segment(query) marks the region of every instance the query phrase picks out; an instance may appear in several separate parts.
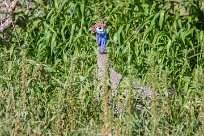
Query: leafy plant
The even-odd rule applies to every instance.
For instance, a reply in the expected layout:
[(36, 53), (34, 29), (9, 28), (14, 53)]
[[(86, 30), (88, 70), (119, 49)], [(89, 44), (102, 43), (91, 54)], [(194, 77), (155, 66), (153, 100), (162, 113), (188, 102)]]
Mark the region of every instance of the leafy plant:
[[(96, 85), (97, 79), (96, 75), (97, 63), (96, 64), (97, 47), (94, 36), (88, 30), (89, 27), (105, 16), (111, 19), (106, 23), (108, 31), (108, 40), (107, 49), (109, 54), (109, 58), (115, 69), (125, 77), (117, 90), (121, 92), (128, 88), (134, 93), (134, 89), (130, 87), (133, 81), (138, 82), (153, 89), (155, 94), (158, 93), (161, 97), (155, 97), (152, 102), (141, 111), (128, 110), (120, 113), (118, 117), (111, 116), (113, 135), (203, 135), (203, 93), (204, 77), (203, 73), (204, 61), (204, 37), (202, 17), (203, 13), (195, 0), (180, 2), (178, 7), (183, 8), (191, 7), (191, 12), (185, 16), (180, 16), (180, 9), (174, 10), (176, 3), (171, 1), (162, 1), (158, 0), (152, 1), (146, 0), (134, 1), (130, 0), (122, 1), (111, 1), (85, 0), (81, 1), (75, 0), (71, 1), (65, 0), (51, 0), (49, 1), (33, 1), (33, 9), (24, 8), (24, 3), (21, 4), (22, 7), (14, 13), (14, 25), (0, 36), (0, 110), (0, 133), (4, 135), (20, 135), (24, 134), (47, 135), (99, 135), (100, 131), (103, 126), (101, 118), (102, 113), (101, 104), (96, 98)], [(130, 94), (126, 102), (127, 109), (133, 107), (135, 98), (135, 94)], [(172, 98), (167, 96), (168, 90), (173, 90), (174, 94)], [(18, 25), (19, 21), (24, 23), (23, 27)], [(124, 95), (119, 95), (117, 99), (120, 99)], [(114, 108), (111, 112), (114, 114)]]

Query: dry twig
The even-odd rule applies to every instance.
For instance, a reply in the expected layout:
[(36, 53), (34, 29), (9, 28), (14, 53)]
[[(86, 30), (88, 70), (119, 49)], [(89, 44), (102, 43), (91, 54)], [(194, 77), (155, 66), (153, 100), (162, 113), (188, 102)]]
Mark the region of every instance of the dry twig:
[(3, 33), (6, 29), (10, 27), (12, 23), (12, 14), (15, 8), (18, 1), (19, 0), (13, 0), (11, 3), (5, 0), (1, 0), (0, 3), (1, 3), (0, 7), (1, 5), (0, 13), (2, 14), (6, 14), (2, 17), (2, 15), (0, 17), (0, 33)]

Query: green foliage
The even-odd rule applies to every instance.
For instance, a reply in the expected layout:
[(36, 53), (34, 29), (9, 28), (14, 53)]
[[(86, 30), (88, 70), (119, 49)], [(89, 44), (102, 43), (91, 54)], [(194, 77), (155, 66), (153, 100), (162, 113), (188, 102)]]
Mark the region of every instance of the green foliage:
[[(186, 6), (191, 7), (192, 11), (188, 16), (180, 16), (179, 10), (173, 12), (174, 2), (165, 2), (158, 0), (153, 1), (147, 0), (119, 0), (112, 1), (86, 0), (81, 1), (75, 0), (71, 1), (67, 0), (50, 0), (49, 2), (45, 1), (34, 1), (35, 8), (31, 10), (23, 8), (15, 13), (15, 20), (14, 24), (18, 24), (19, 20), (24, 22), (26, 26), (18, 25), (8, 30), (3, 34), (4, 40), (0, 38), (0, 134), (7, 135), (23, 134), (48, 135), (99, 135), (101, 129), (103, 125), (101, 119), (102, 111), (100, 105), (102, 104), (96, 99), (97, 67), (96, 59), (97, 57), (97, 47), (94, 36), (88, 31), (89, 27), (105, 16), (111, 19), (106, 23), (108, 31), (108, 39), (107, 50), (109, 54), (109, 59), (118, 72), (123, 74), (124, 79), (120, 86), (119, 91), (123, 91), (126, 88), (133, 90), (130, 86), (132, 82), (140, 80), (141, 83), (151, 87), (157, 93), (161, 94), (162, 98), (156, 98), (149, 106), (145, 107), (143, 111), (127, 111), (120, 114), (119, 117), (112, 117), (112, 125), (113, 133), (123, 135), (203, 135), (204, 115), (203, 105), (204, 69), (204, 35), (202, 18), (203, 12), (197, 6), (197, 2), (192, 0), (180, 4)], [(176, 93), (170, 99), (167, 95), (167, 89), (173, 89)], [(127, 103), (127, 107), (132, 107), (131, 95)], [(159, 102), (159, 109), (157, 106)]]

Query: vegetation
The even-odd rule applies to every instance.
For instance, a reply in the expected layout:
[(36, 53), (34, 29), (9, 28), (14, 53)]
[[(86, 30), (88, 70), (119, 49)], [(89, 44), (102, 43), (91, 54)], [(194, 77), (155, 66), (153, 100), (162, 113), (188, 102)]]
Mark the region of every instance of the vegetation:
[[(109, 123), (109, 130), (115, 135), (204, 135), (204, 89), (204, 31), (203, 17), (204, 13), (198, 5), (198, 1), (191, 0), (179, 3), (181, 8), (190, 7), (191, 11), (188, 15), (181, 16), (179, 10), (173, 10), (175, 2), (165, 2), (158, 0), (140, 0), (136, 1), (132, 0), (118, 0), (112, 1), (86, 0), (81, 1), (75, 0), (71, 1), (67, 0), (57, 0), (43, 1), (37, 0), (32, 2), (34, 8), (30, 9), (25, 7), (26, 2), (21, 2), (13, 15), (14, 17), (14, 23), (7, 31), (0, 35), (0, 135), (103, 135), (104, 131), (105, 125)], [(155, 94), (159, 93), (161, 97), (154, 97), (150, 104), (145, 106), (143, 110), (136, 110), (133, 108), (135, 96), (133, 93), (126, 99), (126, 110), (121, 111), (118, 117), (114, 116), (114, 108), (109, 108), (110, 116), (106, 123), (103, 120), (103, 113), (101, 107), (101, 103), (97, 98), (96, 94), (97, 72), (97, 45), (94, 36), (88, 31), (89, 27), (105, 16), (110, 18), (106, 24), (108, 32), (108, 39), (107, 50), (109, 55), (109, 59), (115, 69), (123, 75), (122, 81), (118, 89), (121, 92), (126, 89), (134, 91), (131, 85), (133, 81), (149, 87), (153, 89)], [(168, 98), (168, 89), (174, 90), (174, 95)]]

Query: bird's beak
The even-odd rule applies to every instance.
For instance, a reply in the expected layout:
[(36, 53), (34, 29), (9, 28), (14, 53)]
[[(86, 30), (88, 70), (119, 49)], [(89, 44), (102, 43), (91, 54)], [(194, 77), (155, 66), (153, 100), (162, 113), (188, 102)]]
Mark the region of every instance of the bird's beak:
[(89, 28), (89, 31), (95, 31), (95, 27), (93, 26)]
[(96, 30), (95, 26), (93, 26), (89, 28), (89, 32), (90, 31), (93, 33), (95, 33), (95, 29)]

